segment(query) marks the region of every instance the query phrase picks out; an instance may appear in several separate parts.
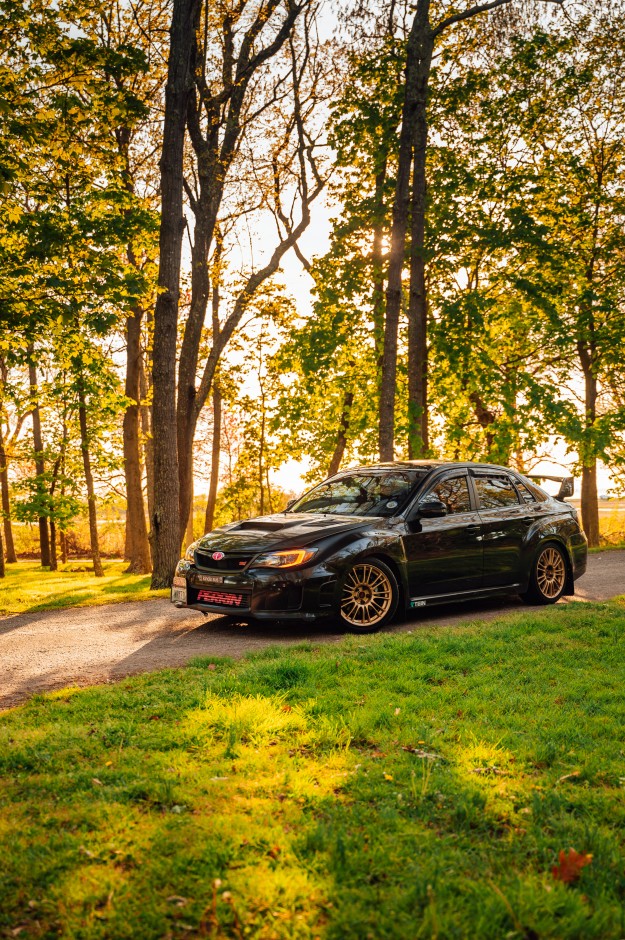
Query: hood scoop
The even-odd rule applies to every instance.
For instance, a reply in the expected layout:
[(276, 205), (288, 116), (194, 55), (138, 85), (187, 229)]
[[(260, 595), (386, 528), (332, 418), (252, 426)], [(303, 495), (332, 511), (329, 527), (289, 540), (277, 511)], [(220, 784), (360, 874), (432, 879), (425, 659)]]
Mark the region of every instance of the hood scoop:
[(237, 527), (236, 531), (246, 530), (263, 531), (272, 531), (284, 528), (284, 522), (258, 521), (251, 520), (243, 522)]

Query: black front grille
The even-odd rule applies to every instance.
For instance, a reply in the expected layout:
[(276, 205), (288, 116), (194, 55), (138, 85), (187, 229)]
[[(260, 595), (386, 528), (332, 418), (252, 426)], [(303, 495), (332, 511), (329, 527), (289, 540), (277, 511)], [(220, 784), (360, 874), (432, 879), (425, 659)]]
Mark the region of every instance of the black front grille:
[(195, 551), (195, 559), (197, 567), (209, 570), (220, 571), (238, 571), (243, 569), (249, 562), (254, 555), (247, 554), (231, 553), (225, 555), (222, 559), (216, 560), (212, 559), (212, 553), (207, 552)]

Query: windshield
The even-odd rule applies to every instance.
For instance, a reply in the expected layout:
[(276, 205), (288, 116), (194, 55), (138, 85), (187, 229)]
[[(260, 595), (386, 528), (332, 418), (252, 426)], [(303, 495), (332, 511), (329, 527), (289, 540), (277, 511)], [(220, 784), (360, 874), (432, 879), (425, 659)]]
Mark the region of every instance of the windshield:
[(430, 469), (424, 467), (423, 471), (397, 471), (359, 472), (339, 477), (321, 484), (304, 496), (290, 508), (289, 512), (329, 513), (339, 515), (381, 516), (388, 517), (396, 515), (405, 508), (417, 484)]

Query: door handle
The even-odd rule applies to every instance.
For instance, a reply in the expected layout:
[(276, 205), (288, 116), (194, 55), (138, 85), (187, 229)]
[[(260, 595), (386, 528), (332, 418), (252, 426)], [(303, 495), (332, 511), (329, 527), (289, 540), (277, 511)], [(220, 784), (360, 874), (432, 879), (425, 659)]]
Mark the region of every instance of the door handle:
[(473, 532), (478, 531), (481, 529), (481, 525), (477, 524), (468, 524), (466, 528), (467, 532)]
[(521, 518), (521, 522), (525, 523), (529, 525), (530, 524), (534, 521), (534, 517), (530, 516), (526, 516)]

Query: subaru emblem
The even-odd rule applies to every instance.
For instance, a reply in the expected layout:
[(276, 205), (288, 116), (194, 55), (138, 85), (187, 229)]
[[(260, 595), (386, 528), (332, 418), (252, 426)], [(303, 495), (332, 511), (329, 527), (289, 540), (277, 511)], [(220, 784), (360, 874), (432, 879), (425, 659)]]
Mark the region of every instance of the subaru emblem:
[(216, 551), (212, 553), (212, 559), (216, 561), (220, 561), (221, 560), (225, 557), (223, 552), (219, 551)]

